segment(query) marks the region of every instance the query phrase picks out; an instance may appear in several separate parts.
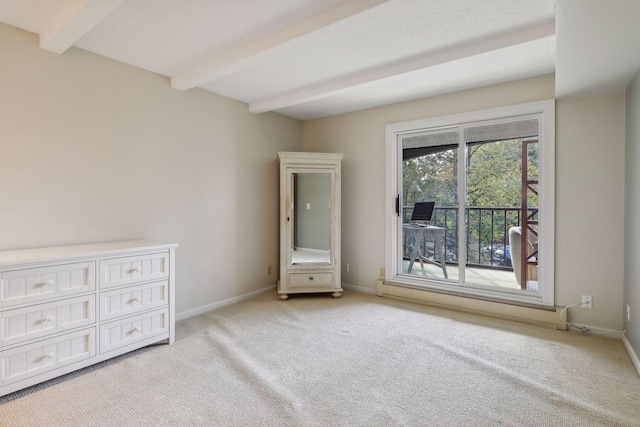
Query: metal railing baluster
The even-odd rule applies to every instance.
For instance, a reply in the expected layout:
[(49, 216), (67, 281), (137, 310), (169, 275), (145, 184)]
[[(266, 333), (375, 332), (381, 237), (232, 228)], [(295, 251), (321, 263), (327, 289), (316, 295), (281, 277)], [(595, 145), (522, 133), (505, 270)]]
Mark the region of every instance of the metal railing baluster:
[[(510, 268), (507, 263), (506, 250), (508, 243), (508, 231), (510, 227), (521, 225), (522, 217), (520, 208), (514, 207), (467, 207), (465, 211), (467, 242), (466, 240), (467, 254), (467, 264), (471, 266), (479, 266), (489, 268), (501, 269)], [(433, 223), (446, 229), (443, 241), (446, 260), (448, 264), (457, 265), (459, 261), (457, 256), (458, 228), (458, 208), (450, 206), (439, 206), (434, 209)], [(477, 257), (470, 253), (472, 228), (478, 236), (477, 246), (478, 252)], [(403, 257), (408, 258), (409, 251), (407, 238), (403, 235)], [(408, 213), (414, 206), (404, 206), (403, 211), (403, 217), (406, 223), (409, 217)], [(482, 212), (491, 213), (489, 232), (483, 231), (484, 227), (483, 221), (489, 221), (489, 217)], [(489, 253), (489, 259), (484, 261), (482, 257), (483, 249), (483, 240)], [(423, 242), (413, 242), (413, 244), (421, 244), (423, 254), (427, 254), (427, 243)], [(501, 246), (503, 253), (502, 260), (496, 253)], [(536, 212), (538, 208), (533, 207), (528, 210), (530, 215)], [(471, 224), (474, 215), (477, 215), (477, 221)], [(454, 212), (453, 219), (450, 214), (450, 210)], [(493, 264), (503, 262), (504, 266)], [(503, 220), (501, 225), (498, 219)]]

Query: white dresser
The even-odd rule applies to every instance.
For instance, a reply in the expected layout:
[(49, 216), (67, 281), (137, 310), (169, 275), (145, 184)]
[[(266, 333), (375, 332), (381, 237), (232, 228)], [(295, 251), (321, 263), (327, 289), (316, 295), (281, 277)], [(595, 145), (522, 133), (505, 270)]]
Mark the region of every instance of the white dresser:
[(146, 241), (127, 241), (0, 252), (0, 396), (145, 346), (162, 341), (172, 344), (175, 336), (175, 244), (162, 244)]

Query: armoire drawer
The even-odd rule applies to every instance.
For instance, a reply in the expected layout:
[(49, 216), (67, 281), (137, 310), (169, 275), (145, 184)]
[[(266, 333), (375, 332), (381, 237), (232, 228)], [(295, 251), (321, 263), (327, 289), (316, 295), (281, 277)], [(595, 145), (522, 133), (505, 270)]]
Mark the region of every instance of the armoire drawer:
[(0, 320), (1, 324), (0, 333), (2, 338), (1, 343), (4, 347), (40, 337), (88, 325), (95, 323), (95, 295), (91, 294), (49, 303), (39, 304), (23, 308), (10, 310), (0, 313)]
[(100, 327), (100, 352), (101, 354), (159, 335), (168, 334), (169, 330), (169, 322), (168, 309), (165, 309), (153, 311), (103, 324)]
[(20, 270), (0, 272), (0, 304), (4, 307), (41, 301), (43, 300), (83, 293), (95, 290), (95, 271), (96, 265), (94, 261), (79, 263), (65, 264)]
[(134, 314), (143, 311), (168, 306), (169, 302), (168, 291), (169, 293), (169, 284), (168, 280), (116, 289), (100, 293), (100, 320), (103, 321)]
[(333, 286), (333, 273), (329, 272), (324, 273), (289, 273), (289, 287), (294, 288), (304, 288), (327, 287)]
[(100, 261), (100, 289), (109, 288), (146, 281), (164, 279), (169, 277), (169, 252), (162, 252), (160, 253), (148, 254), (136, 256), (108, 259)]
[(93, 327), (45, 340), (1, 352), (1, 365), (2, 385), (7, 385), (19, 381), (81, 361), (95, 356), (95, 327)]

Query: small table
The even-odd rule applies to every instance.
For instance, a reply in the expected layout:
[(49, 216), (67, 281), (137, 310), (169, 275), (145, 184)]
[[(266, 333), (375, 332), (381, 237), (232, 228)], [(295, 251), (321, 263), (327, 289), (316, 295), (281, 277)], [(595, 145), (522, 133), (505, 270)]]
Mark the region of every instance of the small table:
[[(414, 237), (415, 241), (413, 250), (408, 269), (408, 273), (410, 274), (414, 263), (417, 258), (420, 262), (421, 266), (424, 270), (423, 262), (428, 262), (439, 266), (442, 268), (445, 278), (448, 278), (446, 267), (442, 237), (446, 229), (442, 227), (432, 226), (426, 226), (407, 224), (403, 224), (403, 232), (407, 235)], [(438, 262), (430, 260), (423, 256), (419, 251), (420, 244), (428, 233), (429, 234), (433, 235), (435, 244), (436, 254), (439, 260)]]

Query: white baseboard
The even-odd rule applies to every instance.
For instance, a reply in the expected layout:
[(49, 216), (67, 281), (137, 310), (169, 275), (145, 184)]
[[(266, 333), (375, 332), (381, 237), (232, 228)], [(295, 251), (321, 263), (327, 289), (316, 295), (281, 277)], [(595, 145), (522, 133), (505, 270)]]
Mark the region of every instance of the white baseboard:
[(442, 308), (478, 314), (486, 316), (518, 321), (565, 331), (567, 327), (561, 306), (550, 309), (541, 309), (523, 306), (519, 306), (492, 301), (470, 298), (469, 297), (435, 292), (386, 283), (383, 279), (379, 279), (377, 285), (377, 295), (387, 297), (424, 303)]
[(361, 286), (357, 286), (346, 283), (343, 282), (341, 285), (343, 289), (352, 290), (359, 292), (370, 294), (376, 294), (376, 289), (374, 288), (365, 287)]
[[(181, 312), (176, 314), (176, 321), (182, 320), (202, 314), (223, 307), (248, 299), (252, 298), (261, 294), (275, 290), (277, 286), (270, 286), (265, 288), (242, 295), (224, 300)], [(351, 284), (342, 283), (342, 288), (364, 293), (372, 294), (376, 293), (375, 289), (366, 287), (350, 285)]]
[(621, 330), (613, 330), (597, 326), (573, 322), (569, 322), (573, 327), (568, 326), (568, 330), (571, 331), (580, 333), (579, 328), (586, 328), (588, 334), (595, 335), (610, 337), (610, 338), (623, 339), (625, 333)]
[(275, 290), (276, 286), (270, 286), (265, 288), (242, 295), (206, 305), (185, 311), (176, 314), (176, 321), (182, 320), (202, 314), (210, 311), (236, 303), (259, 295), (265, 293)]
[(623, 335), (622, 339), (624, 346), (632, 361), (639, 375), (640, 375), (640, 360), (636, 354), (630, 343), (627, 338), (626, 335)]

